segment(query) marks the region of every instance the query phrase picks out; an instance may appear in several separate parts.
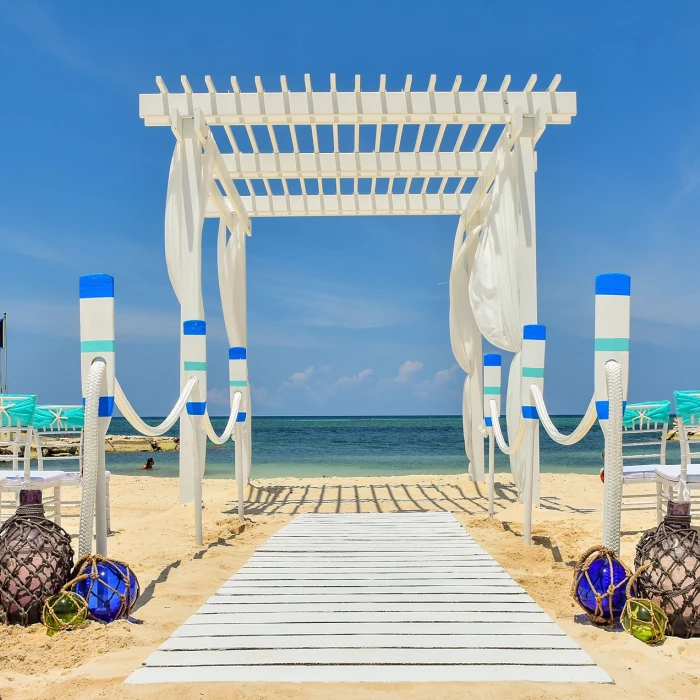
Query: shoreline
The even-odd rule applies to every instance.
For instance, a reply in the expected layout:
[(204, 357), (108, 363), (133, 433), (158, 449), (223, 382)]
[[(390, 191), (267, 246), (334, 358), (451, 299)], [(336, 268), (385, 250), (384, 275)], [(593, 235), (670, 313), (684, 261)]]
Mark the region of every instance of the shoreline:
[[(164, 436), (152, 437), (140, 435), (130, 435), (108, 434), (105, 441), (105, 452), (110, 453), (117, 453), (121, 454), (159, 452), (179, 452), (180, 436)], [(42, 452), (45, 457), (68, 456), (78, 456), (81, 441), (79, 437), (53, 437), (49, 435), (42, 436)], [(700, 426), (687, 426), (688, 438), (693, 441), (700, 441)], [(679, 432), (677, 426), (669, 427), (667, 435), (667, 441), (673, 443), (679, 443)], [(12, 452), (10, 447), (0, 447), (0, 455), (11, 456)], [(36, 448), (32, 446), (31, 457), (35, 459), (37, 455)], [(212, 447), (213, 443), (207, 442), (208, 447)]]

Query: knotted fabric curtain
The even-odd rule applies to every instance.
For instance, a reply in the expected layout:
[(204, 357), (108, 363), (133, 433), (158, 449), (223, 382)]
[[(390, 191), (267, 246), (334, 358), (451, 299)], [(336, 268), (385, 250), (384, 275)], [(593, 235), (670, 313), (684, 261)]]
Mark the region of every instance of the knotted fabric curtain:
[[(507, 143), (498, 153), (497, 173), (492, 192), (492, 205), (482, 229), (469, 282), (469, 300), (479, 331), (492, 345), (515, 354), (509, 370), (506, 406), (506, 417), (509, 436), (515, 436), (518, 432), (522, 418), (521, 407), (521, 377), (522, 321), (520, 311), (518, 255), (519, 206), (518, 197), (517, 169), (518, 147), (512, 153)], [(510, 459), (512, 473), (518, 491), (522, 491), (524, 481), (522, 452), (518, 450)]]
[(475, 246), (469, 236), (465, 241), (463, 229), (458, 228), (454, 249), (449, 286), (450, 308), (449, 316), (450, 336), (453, 353), (459, 365), (467, 374), (463, 388), (462, 412), (465, 449), (469, 462), (469, 473), (474, 481), (484, 481), (484, 436), (482, 432), (483, 416), (482, 382), (483, 364), (480, 334), (469, 301), (469, 269), (474, 260)]
[[(202, 235), (207, 202), (211, 189), (214, 185), (213, 166), (213, 156), (216, 146), (212, 136), (205, 142), (204, 151), (195, 132), (192, 119), (183, 119), (183, 130), (175, 146), (171, 163), (166, 198), (165, 225), (165, 249), (167, 269), (172, 286), (181, 307), (181, 321), (205, 319), (201, 285), (202, 265)], [(204, 455), (206, 448), (204, 432), (195, 430), (193, 423), (197, 418), (187, 415), (181, 420), (180, 503), (186, 503), (195, 501), (193, 469), (199, 469), (202, 478), (205, 465)], [(192, 402), (206, 401), (206, 373), (191, 393)], [(182, 391), (189, 377), (181, 364), (180, 385)]]
[(186, 158), (184, 143), (180, 141), (176, 143), (171, 161), (166, 198), (165, 225), (165, 251), (168, 274), (178, 301), (182, 304), (183, 275), (192, 274), (201, 277), (201, 242), (204, 219), (209, 193), (213, 184), (213, 156), (214, 146), (213, 137), (209, 136), (202, 155), (198, 141), (192, 140), (187, 146), (191, 151)]
[[(483, 445), (484, 439), (481, 335), (498, 348), (514, 353), (509, 373), (506, 412), (508, 434), (513, 437), (519, 432), (521, 419), (521, 358), (523, 321), (521, 317), (519, 259), (518, 251), (524, 228), (524, 215), (520, 197), (521, 154), (518, 144), (512, 152), (508, 141), (499, 147), (496, 177), (490, 197), (492, 202), (479, 234), (478, 227), (465, 231), (460, 224), (455, 241), (450, 279), (450, 333), (453, 352), (459, 364), (467, 373), (463, 394), (463, 412), (465, 447), (470, 463), (469, 472), (475, 480), (482, 480), (484, 471)], [(523, 491), (525, 462), (523, 453), (519, 451), (510, 457), (514, 481), (519, 492)], [(533, 495), (536, 503), (539, 497), (539, 474), (534, 474)], [(537, 458), (539, 443), (535, 435), (534, 451)]]

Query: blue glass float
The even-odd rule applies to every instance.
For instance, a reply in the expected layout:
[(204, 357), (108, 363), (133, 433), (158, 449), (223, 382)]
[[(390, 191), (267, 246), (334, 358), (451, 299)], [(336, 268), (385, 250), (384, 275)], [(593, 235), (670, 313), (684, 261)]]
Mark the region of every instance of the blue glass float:
[(140, 590), (138, 581), (132, 570), (126, 565), (120, 562), (114, 561), (112, 562), (122, 574), (126, 581), (128, 581), (128, 612), (129, 614), (138, 597)]
[(88, 618), (103, 623), (109, 623), (117, 619), (128, 617), (139, 593), (138, 581), (129, 567), (121, 562), (109, 560), (96, 555), (87, 555), (78, 562), (71, 587), (73, 591), (84, 598), (87, 604)]
[[(600, 624), (611, 624), (620, 618), (627, 599), (626, 587), (631, 575), (630, 570), (622, 563), (613, 550), (600, 546), (588, 550), (581, 558), (576, 567), (572, 592), (574, 598), (593, 622)], [(630, 592), (634, 598), (636, 594), (636, 585), (632, 585)]]

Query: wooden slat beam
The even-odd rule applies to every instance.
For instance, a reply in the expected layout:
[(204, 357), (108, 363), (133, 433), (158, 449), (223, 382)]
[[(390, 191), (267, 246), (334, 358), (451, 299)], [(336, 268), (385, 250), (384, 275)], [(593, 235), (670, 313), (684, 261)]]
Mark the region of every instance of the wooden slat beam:
[(192, 116), (196, 108), (201, 110), (208, 124), (254, 125), (263, 124), (321, 124), (462, 123), (507, 123), (519, 108), (526, 116), (542, 110), (548, 124), (568, 124), (576, 114), (576, 94), (571, 92), (542, 91), (538, 92), (437, 92), (314, 92), (309, 90), (304, 92), (165, 93), (141, 94), (139, 100), (140, 115), (148, 126), (169, 126), (171, 110), (178, 109), (183, 116)]
[(404, 152), (354, 153), (336, 151), (327, 153), (243, 153), (221, 154), (230, 174), (234, 179), (249, 177), (254, 178), (312, 178), (321, 177), (325, 178), (430, 177), (479, 177), (492, 156), (491, 152)]
[[(260, 217), (375, 215), (461, 215), (465, 208), (469, 197), (468, 194), (392, 194), (375, 194), (324, 194), (288, 195), (274, 195), (270, 197), (263, 195), (241, 196), (241, 203), (251, 217)], [(206, 217), (218, 217), (218, 210), (211, 204), (207, 210)]]

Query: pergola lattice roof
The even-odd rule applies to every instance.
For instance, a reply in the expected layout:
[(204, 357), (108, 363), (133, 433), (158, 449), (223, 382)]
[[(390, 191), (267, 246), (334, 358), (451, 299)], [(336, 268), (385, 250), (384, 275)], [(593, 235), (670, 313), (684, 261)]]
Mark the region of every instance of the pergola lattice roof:
[(377, 90), (361, 91), (360, 75), (355, 77), (354, 91), (339, 91), (332, 73), (329, 91), (312, 91), (310, 75), (305, 75), (305, 91), (290, 91), (283, 75), (279, 92), (265, 92), (260, 77), (255, 78), (256, 92), (241, 92), (237, 79), (232, 76), (230, 92), (218, 92), (210, 76), (205, 77), (207, 92), (194, 92), (186, 76), (182, 76), (183, 93), (171, 93), (160, 76), (156, 80), (160, 93), (140, 95), (140, 114), (147, 126), (170, 126), (180, 139), (183, 118), (194, 118), (195, 130), (203, 142), (212, 132), (219, 148), (215, 160), (216, 191), (212, 191), (207, 215), (227, 218), (234, 211), (250, 230), (250, 216), (439, 214), (455, 215), (478, 210), (492, 183), (496, 167), (495, 150), (499, 138), (517, 138), (525, 123), (536, 140), (548, 124), (568, 124), (576, 113), (576, 93), (557, 91), (561, 76), (556, 75), (545, 91), (534, 92), (537, 76), (532, 75), (522, 91), (509, 91), (511, 76), (506, 76), (497, 91), (486, 92), (487, 76), (482, 76), (474, 91), (461, 91), (462, 76), (457, 76), (450, 91), (436, 91), (436, 75), (431, 76), (426, 91), (414, 91), (410, 74), (402, 91), (387, 91), (385, 75), (381, 76)]

